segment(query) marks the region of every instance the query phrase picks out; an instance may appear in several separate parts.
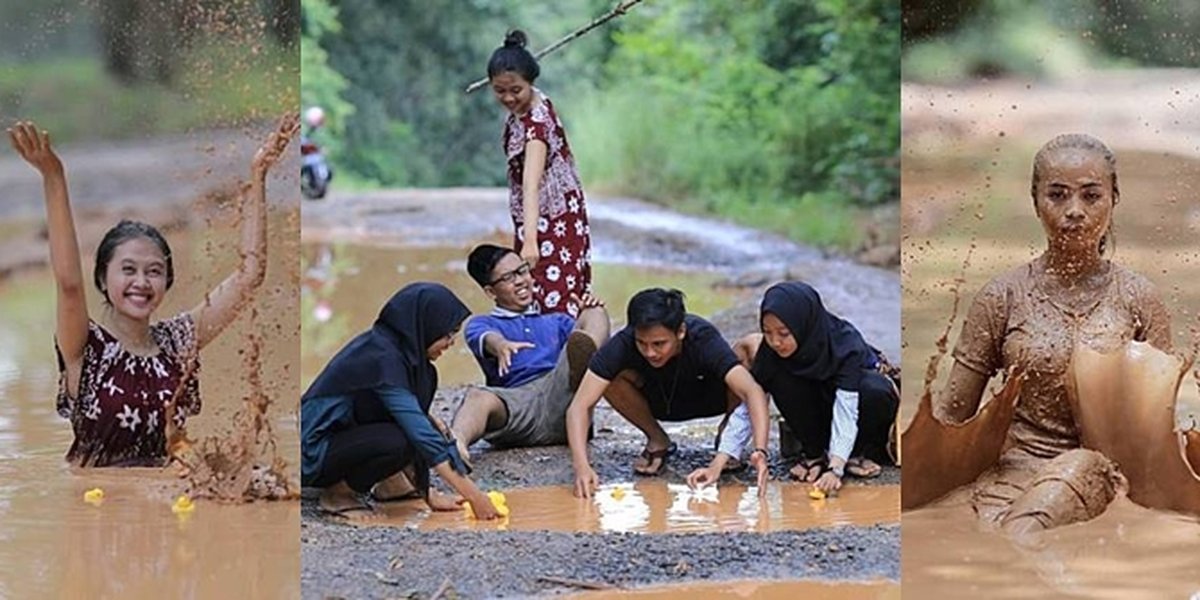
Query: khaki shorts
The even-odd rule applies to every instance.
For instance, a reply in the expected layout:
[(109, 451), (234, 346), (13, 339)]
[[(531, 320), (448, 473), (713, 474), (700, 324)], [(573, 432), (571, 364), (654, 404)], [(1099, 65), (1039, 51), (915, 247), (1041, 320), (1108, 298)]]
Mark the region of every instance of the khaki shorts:
[(484, 439), (495, 446), (510, 447), (561, 445), (567, 442), (565, 421), (566, 413), (575, 393), (570, 389), (567, 353), (564, 346), (554, 368), (540, 377), (515, 388), (507, 388), (484, 386), (480, 388), (499, 397), (507, 408), (508, 420), (502, 428), (485, 434)]

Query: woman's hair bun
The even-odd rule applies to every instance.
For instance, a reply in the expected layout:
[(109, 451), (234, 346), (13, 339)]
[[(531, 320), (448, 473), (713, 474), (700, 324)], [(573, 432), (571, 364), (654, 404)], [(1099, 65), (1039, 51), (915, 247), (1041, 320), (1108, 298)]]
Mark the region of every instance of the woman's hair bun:
[(505, 47), (516, 47), (523, 48), (526, 46), (528, 39), (526, 34), (521, 30), (515, 29), (508, 32), (505, 37), (503, 45)]

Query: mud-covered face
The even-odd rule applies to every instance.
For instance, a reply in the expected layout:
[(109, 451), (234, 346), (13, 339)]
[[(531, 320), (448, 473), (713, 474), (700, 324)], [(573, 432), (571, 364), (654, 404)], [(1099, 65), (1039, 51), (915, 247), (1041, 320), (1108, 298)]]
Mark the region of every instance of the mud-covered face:
[(682, 351), (683, 341), (686, 335), (686, 325), (682, 323), (678, 331), (673, 331), (661, 325), (656, 325), (635, 329), (634, 335), (636, 346), (639, 352), (653, 368), (662, 368), (668, 362)]
[(511, 113), (518, 116), (522, 116), (528, 113), (532, 105), (533, 99), (533, 86), (523, 76), (511, 71), (507, 71), (493, 76), (490, 81), (495, 99)]
[(1109, 227), (1116, 198), (1112, 185), (1112, 173), (1104, 157), (1097, 152), (1073, 148), (1065, 148), (1051, 152), (1042, 162), (1035, 198), (1036, 211), (1052, 247), (1073, 252), (1096, 250)]
[(768, 312), (763, 314), (761, 327), (765, 342), (782, 358), (788, 358), (797, 351), (798, 344), (791, 331), (775, 314)]
[(135, 320), (147, 320), (160, 304), (167, 290), (167, 260), (158, 246), (147, 237), (137, 237), (125, 241), (115, 248), (105, 271), (105, 294), (112, 306), (119, 314)]
[(533, 302), (533, 277), (527, 264), (516, 253), (507, 253), (493, 268), (491, 274), (491, 283), (484, 287), (485, 292), (494, 300), (496, 305), (502, 308), (516, 312), (525, 312)]
[(427, 349), (427, 358), (431, 361), (437, 361), (444, 352), (453, 346), (458, 331), (458, 327), (446, 335), (435, 340)]

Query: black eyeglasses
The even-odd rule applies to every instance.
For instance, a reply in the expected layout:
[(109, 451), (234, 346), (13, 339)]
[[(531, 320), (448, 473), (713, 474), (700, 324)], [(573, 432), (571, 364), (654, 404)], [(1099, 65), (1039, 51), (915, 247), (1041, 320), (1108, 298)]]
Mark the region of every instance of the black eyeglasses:
[(499, 283), (503, 283), (508, 284), (513, 282), (518, 277), (523, 277), (529, 275), (531, 272), (531, 268), (527, 263), (523, 263), (521, 266), (498, 277), (495, 280), (491, 281), (489, 285), (495, 285)]

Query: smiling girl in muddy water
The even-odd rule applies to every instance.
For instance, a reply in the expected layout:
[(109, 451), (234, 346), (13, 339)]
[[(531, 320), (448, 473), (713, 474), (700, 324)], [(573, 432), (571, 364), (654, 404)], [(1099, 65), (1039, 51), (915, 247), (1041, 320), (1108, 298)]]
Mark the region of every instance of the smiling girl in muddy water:
[(582, 186), (561, 120), (549, 98), (533, 85), (540, 72), (538, 63), (525, 47), (527, 39), (523, 31), (515, 30), (506, 35), (503, 46), (494, 51), (487, 66), (488, 78), (497, 101), (510, 113), (505, 122), (503, 138), (510, 194), (509, 205), (515, 231), (514, 248), (534, 271), (536, 304), (542, 313), (566, 312), (575, 318), (581, 308), (574, 299), (592, 292), (590, 231)]
[(1171, 348), (1169, 317), (1160, 296), (1148, 280), (1106, 258), (1113, 246), (1112, 218), (1120, 198), (1115, 157), (1102, 142), (1085, 134), (1060, 135), (1043, 146), (1034, 158), (1031, 192), (1034, 208), (1048, 239), (1046, 251), (1033, 261), (992, 280), (976, 295), (953, 353), (955, 361), (946, 387), (932, 410), (941, 421), (961, 424), (976, 414), (988, 380), (1001, 369), (1018, 368), (1025, 378), (1000, 462), (976, 482), (971, 503), (979, 517), (1012, 533), (1036, 531), (1090, 519), (1102, 513), (1115, 496), (1121, 479), (1115, 464), (1102, 454), (1080, 447), (1080, 432), (1067, 397), (1067, 372), (1073, 351), (1080, 344), (1105, 353), (1132, 341), (1144, 341), (1168, 353)]
[(87, 308), (81, 258), (69, 201), (64, 167), (51, 146), (49, 135), (27, 121), (7, 129), (13, 147), (43, 178), (51, 262), (57, 286), (55, 339), (60, 373), (57, 411), (71, 422), (76, 437), (65, 458), (73, 464), (86, 467), (163, 465), (168, 456), (168, 428), (182, 429), (187, 418), (200, 412), (198, 353), (232, 321), (264, 280), (266, 265), (266, 216), (265, 177), (298, 129), (297, 117), (286, 116), (252, 159), (250, 183), (243, 190), (241, 262), (236, 270), (191, 309), (164, 321), (150, 321), (176, 277), (170, 246), (156, 228), (143, 223), (123, 221), (106, 233), (96, 253), (93, 282), (106, 303), (98, 321)]

